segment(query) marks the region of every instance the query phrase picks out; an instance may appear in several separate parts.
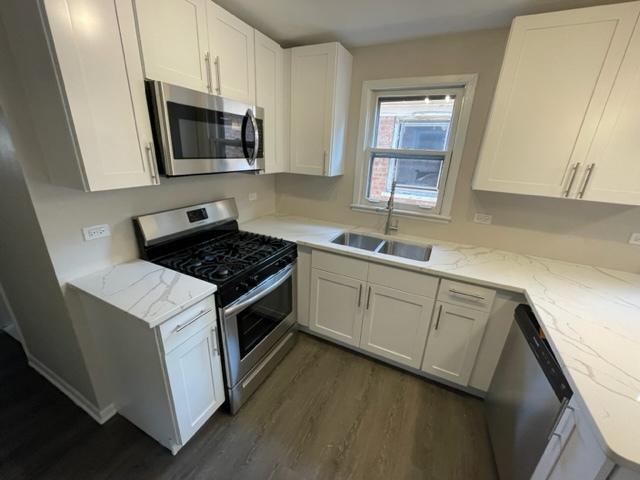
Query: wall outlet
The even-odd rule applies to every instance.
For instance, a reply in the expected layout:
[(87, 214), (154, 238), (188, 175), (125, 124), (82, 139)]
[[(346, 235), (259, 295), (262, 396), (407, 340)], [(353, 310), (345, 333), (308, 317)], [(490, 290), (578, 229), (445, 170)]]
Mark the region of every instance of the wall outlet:
[(492, 222), (492, 215), (479, 213), (475, 213), (473, 221), (476, 223), (483, 224), (491, 224)]
[(640, 233), (632, 233), (632, 234), (629, 239), (628, 243), (634, 245), (640, 245)]
[(258, 196), (256, 192), (249, 193), (249, 197), (248, 195), (249, 201), (256, 201), (258, 197)]
[(82, 230), (85, 241), (89, 241), (104, 237), (109, 237), (111, 234), (110, 226), (107, 224), (103, 224), (101, 225), (97, 225), (88, 227), (84, 227)]

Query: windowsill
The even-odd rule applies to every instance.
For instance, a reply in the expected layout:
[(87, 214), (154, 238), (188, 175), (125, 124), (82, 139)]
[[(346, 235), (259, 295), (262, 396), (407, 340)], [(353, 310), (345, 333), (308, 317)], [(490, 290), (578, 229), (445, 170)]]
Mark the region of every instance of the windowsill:
[[(412, 218), (439, 223), (450, 223), (453, 219), (449, 216), (425, 212), (423, 213), (410, 210), (394, 209), (393, 216)], [(383, 207), (379, 207), (366, 205), (352, 204), (351, 209), (355, 211), (366, 213), (382, 215), (386, 215), (388, 211)]]

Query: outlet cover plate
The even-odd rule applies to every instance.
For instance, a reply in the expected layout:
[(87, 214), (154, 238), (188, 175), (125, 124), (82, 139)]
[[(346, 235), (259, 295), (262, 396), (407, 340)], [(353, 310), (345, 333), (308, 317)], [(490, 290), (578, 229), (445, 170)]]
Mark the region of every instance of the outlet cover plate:
[(640, 233), (632, 233), (632, 234), (629, 239), (629, 242), (627, 243), (634, 245), (639, 245), (640, 247)]
[(96, 225), (82, 228), (85, 241), (90, 241), (105, 237), (109, 237), (111, 234), (110, 226), (107, 224), (100, 225)]
[(492, 223), (492, 215), (480, 213), (476, 213), (474, 216), (474, 220), (472, 220), (476, 223), (483, 224), (487, 224), (487, 225)]

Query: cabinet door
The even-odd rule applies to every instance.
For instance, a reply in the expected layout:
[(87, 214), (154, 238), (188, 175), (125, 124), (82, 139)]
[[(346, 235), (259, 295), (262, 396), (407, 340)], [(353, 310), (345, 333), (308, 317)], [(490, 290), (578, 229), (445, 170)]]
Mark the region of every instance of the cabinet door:
[(207, 1), (207, 10), (208, 32), (215, 88), (219, 95), (247, 103), (251, 105), (255, 104), (255, 68), (254, 29), (211, 1)]
[(422, 370), (426, 372), (463, 386), (467, 385), (472, 372), (488, 319), (488, 313), (463, 307), (455, 306), (440, 302), (437, 302), (426, 347)]
[(264, 109), (264, 126), (263, 130), (264, 142), (265, 173), (275, 173), (285, 171), (284, 153), (278, 148), (280, 144), (278, 137), (284, 135), (283, 114), (282, 110), (284, 101), (283, 88), (283, 50), (278, 44), (259, 32), (255, 30), (255, 56), (256, 78), (256, 105)]
[(323, 271), (316, 269), (312, 269), (311, 288), (310, 329), (324, 335), (354, 346), (359, 346), (362, 327), (364, 282), (352, 278)]
[(612, 91), (586, 162), (590, 169), (589, 178), (586, 169), (580, 183), (579, 192), (585, 191), (582, 199), (633, 205), (640, 205), (640, 136), (640, 43), (640, 25), (638, 25), (633, 36)]
[(182, 445), (186, 443), (191, 437), (222, 404), (225, 400), (221, 361), (215, 324), (203, 329), (166, 355), (166, 367)]
[(206, 58), (208, 49), (206, 14), (206, 0), (135, 0), (146, 77), (205, 92), (210, 91), (209, 72)]
[(621, 62), (640, 8), (639, 4), (620, 4), (521, 17), (516, 18), (513, 24), (473, 184), (476, 189), (557, 197), (570, 195), (575, 189), (577, 181), (570, 185), (579, 167), (584, 164), (586, 155)]
[(377, 285), (368, 285), (365, 303), (365, 310), (360, 347), (368, 351), (414, 368), (420, 368), (435, 300), (424, 297)]
[(292, 48), (291, 84), (291, 172), (314, 175), (327, 175), (327, 164), (331, 140), (332, 110), (334, 96), (337, 52), (335, 44), (324, 44), (311, 46)]
[(71, 124), (78, 150), (80, 167), (83, 171), (86, 189), (92, 191), (151, 185), (157, 183), (153, 158), (151, 127), (147, 108), (142, 67), (135, 25), (133, 6), (128, 0), (120, 0), (95, 2), (90, 0), (46, 0), (44, 4)]

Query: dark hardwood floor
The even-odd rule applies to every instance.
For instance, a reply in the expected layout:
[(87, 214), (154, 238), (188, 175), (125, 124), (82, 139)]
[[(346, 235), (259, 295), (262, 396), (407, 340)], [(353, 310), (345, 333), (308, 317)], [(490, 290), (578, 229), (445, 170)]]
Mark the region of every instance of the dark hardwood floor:
[(303, 334), (292, 352), (235, 417), (219, 411), (175, 457), (122, 417), (116, 416), (101, 427), (28, 366), (19, 344), (5, 334), (0, 335), (0, 479), (348, 479), (448, 479), (480, 480), (496, 478), (480, 400), (448, 390), (414, 376)]

